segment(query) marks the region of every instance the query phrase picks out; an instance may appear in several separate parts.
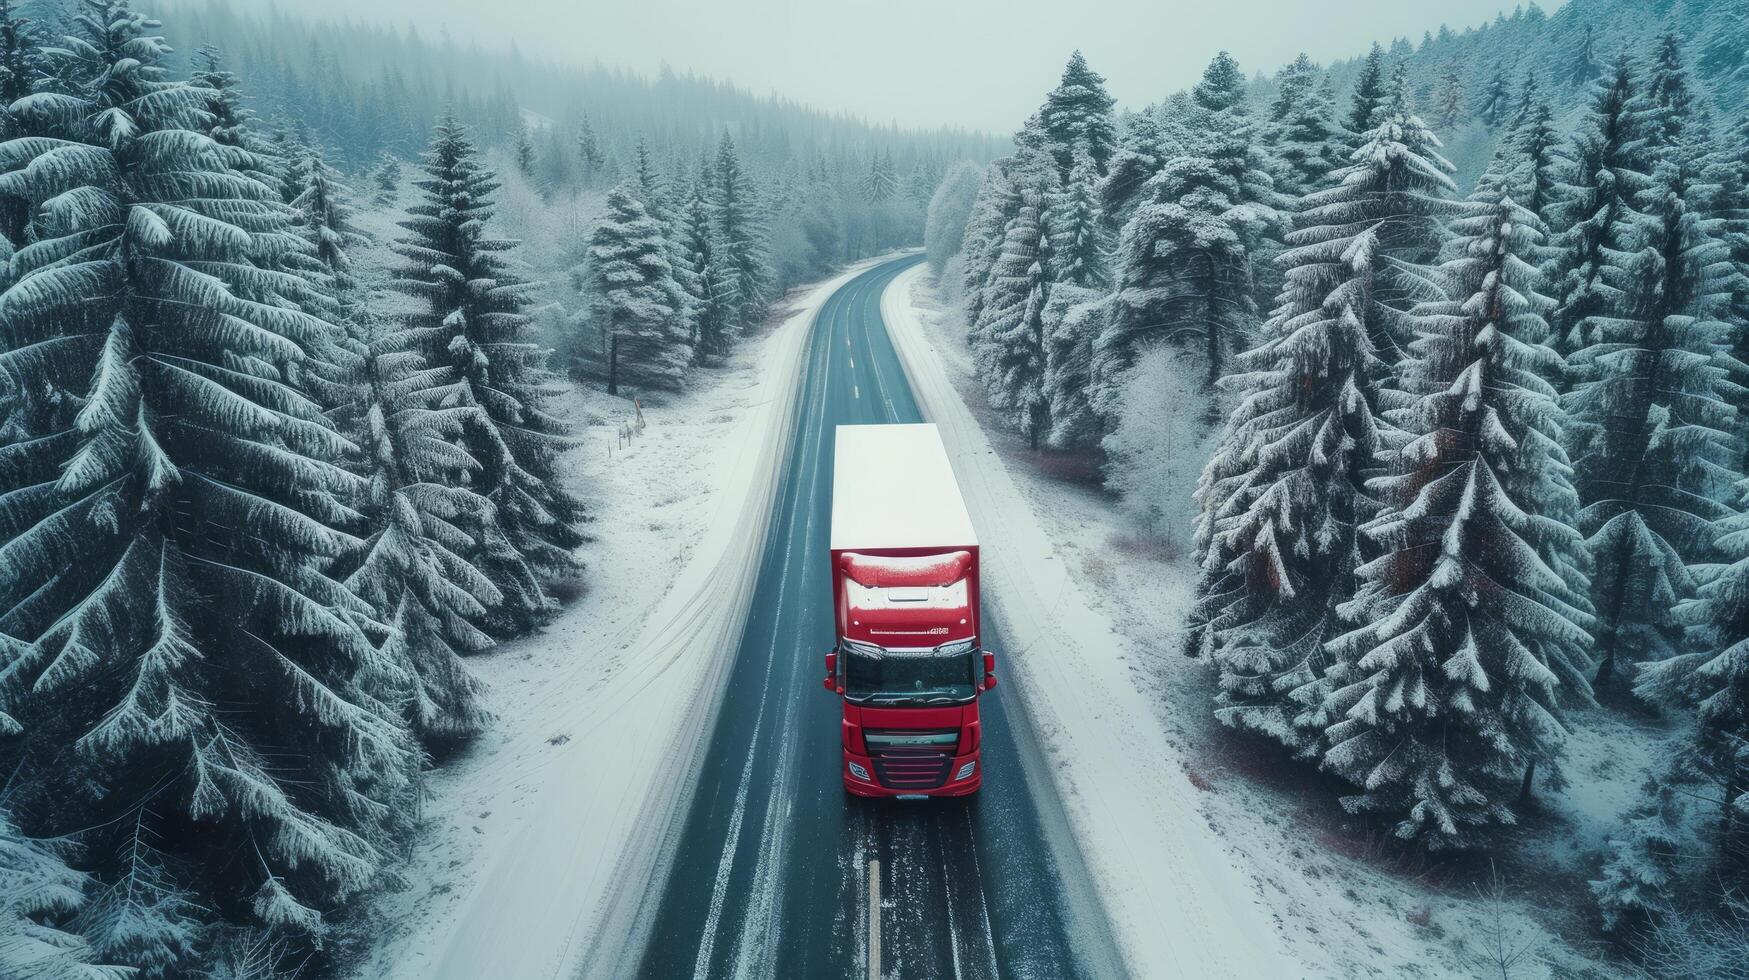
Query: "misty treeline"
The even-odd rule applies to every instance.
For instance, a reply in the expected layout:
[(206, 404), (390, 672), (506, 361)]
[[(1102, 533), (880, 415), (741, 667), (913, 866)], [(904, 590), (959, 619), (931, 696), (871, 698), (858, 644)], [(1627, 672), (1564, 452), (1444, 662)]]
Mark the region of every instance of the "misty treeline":
[(789, 284), (853, 257), (921, 239), (923, 212), (949, 154), (976, 153), (978, 140), (873, 129), (693, 79), (654, 80), (529, 66), (526, 80), (610, 90), (619, 108), (543, 118), (505, 88), (468, 88), (504, 59), (406, 33), (315, 26), (208, 4), (165, 26), (124, 0), (0, 1), (0, 836), (0, 977), (265, 976), (343, 966), (370, 941), (362, 901), (391, 883), (416, 830), (425, 768), (479, 734), (491, 719), (464, 658), (541, 627), (580, 586), (588, 508), (564, 454), (577, 440), (554, 403), (569, 374), (600, 378), (612, 341), (627, 391), (677, 387), (758, 325)]
[[(1351, 784), (1341, 806), (1421, 849), (1458, 852), (1495, 845), (1533, 804), (1536, 787), (1560, 788), (1562, 744), (1574, 709), (1658, 710), (1683, 719), (1689, 736), (1624, 822), (1591, 886), (1601, 927), (1626, 943), (1648, 944), (1685, 909), (1728, 925), (1749, 892), (1749, 491), (1749, 123), (1735, 98), (1749, 81), (1749, 12), (1740, 2), (1687, 3), (1668, 23), (1624, 0), (1575, 0), (1551, 18), (1532, 6), (1485, 28), (1397, 44), (1328, 71), (1301, 57), (1266, 80), (1251, 80), (1222, 52), (1191, 90), (1119, 117), (1101, 79), (1078, 53), (1003, 159), (949, 175), (931, 205), (926, 238), (933, 267), (964, 296), (971, 352), (993, 409), (1037, 448), (1094, 452), (1139, 525), (1170, 540), (1181, 530), (1201, 570), (1183, 648), (1214, 663), (1216, 716)], [(1475, 163), (1468, 178), (1442, 154), (1442, 131)]]
[[(740, 300), (717, 296), (729, 288), (714, 267), (698, 271), (715, 303), (744, 306), (750, 318), (731, 324), (736, 332), (757, 322), (759, 305), (848, 261), (920, 242), (925, 208), (945, 170), (957, 159), (989, 160), (1001, 152), (1002, 140), (951, 128), (919, 133), (818, 111), (778, 97), (757, 97), (730, 85), (664, 68), (655, 79), (601, 67), (581, 68), (490, 48), (440, 30), (307, 20), (291, 12), (217, 0), (170, 0), (182, 39), (222, 50), (228, 68), (247, 81), (248, 104), (283, 137), (325, 147), (338, 167), (355, 174), (391, 171), (419, 151), (438, 116), (452, 110), (497, 165), (527, 262), (553, 287), (539, 292), (538, 328), (582, 375), (595, 373), (608, 340), (587, 322), (578, 290), (586, 276), (587, 235), (613, 187), (631, 183), (679, 262), (695, 195), (721, 209), (724, 194), (738, 195), (731, 245), (756, 254), (731, 264), (760, 266), (757, 285), (737, 275), (742, 290), (759, 289)], [(693, 338), (700, 358), (718, 354), (709, 338)], [(726, 131), (734, 145), (727, 175), (721, 146)], [(720, 256), (693, 254), (690, 261), (716, 262)], [(193, 66), (193, 47), (180, 56)]]

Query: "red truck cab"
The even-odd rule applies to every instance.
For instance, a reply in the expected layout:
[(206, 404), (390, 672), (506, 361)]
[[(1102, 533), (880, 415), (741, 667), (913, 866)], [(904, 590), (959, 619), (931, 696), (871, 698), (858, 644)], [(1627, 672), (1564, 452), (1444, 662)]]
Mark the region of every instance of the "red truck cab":
[(842, 777), (848, 793), (872, 797), (966, 796), (981, 787), (979, 698), (995, 685), (994, 658), (979, 643), (978, 544), (940, 438), (933, 425), (839, 426), (836, 431), (831, 551), (836, 647), (826, 657), (825, 687), (841, 698)]

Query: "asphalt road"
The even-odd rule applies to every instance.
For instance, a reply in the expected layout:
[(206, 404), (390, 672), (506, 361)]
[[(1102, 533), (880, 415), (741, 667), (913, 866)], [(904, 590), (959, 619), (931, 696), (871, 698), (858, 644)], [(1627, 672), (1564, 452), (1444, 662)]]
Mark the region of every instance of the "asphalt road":
[[(832, 645), (828, 547), (834, 426), (923, 421), (879, 315), (881, 291), (917, 257), (879, 265), (835, 292), (819, 314), (801, 382), (803, 400), (751, 611), (640, 966), (643, 977), (869, 977), (871, 922), (878, 922), (879, 975), (886, 978), (1115, 977), (1123, 969), (1010, 676), (983, 702), (983, 790), (972, 801), (874, 802), (848, 797), (840, 783), (839, 704), (820, 684), (823, 655)], [(1005, 651), (999, 624), (986, 608), (984, 646)], [(978, 528), (986, 554), (1001, 548), (1000, 528)], [(871, 918), (871, 895), (879, 894), (879, 915)]]

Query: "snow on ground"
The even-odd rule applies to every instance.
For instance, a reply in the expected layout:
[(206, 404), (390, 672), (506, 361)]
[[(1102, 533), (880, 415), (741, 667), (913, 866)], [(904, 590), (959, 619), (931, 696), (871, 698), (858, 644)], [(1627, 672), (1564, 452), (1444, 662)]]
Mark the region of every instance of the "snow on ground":
[(625, 444), (621, 431), (635, 423), (631, 403), (593, 390), (568, 394), (570, 414), (581, 422), (583, 445), (568, 458), (570, 476), (592, 509), (594, 542), (584, 547), (586, 590), (543, 632), (469, 661), (486, 684), (497, 722), (473, 747), (430, 773), (423, 833), (402, 873), (407, 887), (379, 899), (372, 914), (381, 942), (357, 975), (372, 978), (570, 977), (585, 965), (600, 976), (626, 975), (619, 955), (636, 952), (645, 885), (665, 874), (666, 845), (680, 819), (744, 619), (796, 405), (797, 379), (811, 319), (831, 292), (877, 259), (800, 294), (775, 331), (746, 343), (724, 368), (704, 373), (698, 388), (663, 405), (643, 406), (644, 429)]
[(1017, 648), (1002, 660), (1023, 689), (1129, 964), (1138, 977), (1195, 973), (1185, 945), (1279, 951), (1289, 965), (1266, 972), (1223, 970), (1221, 976), (1390, 977), (1504, 976), (1491, 959), (1498, 948), (1530, 950), (1505, 977), (1612, 977), (1625, 971), (1603, 958), (1585, 914), (1585, 879), (1669, 734), (1659, 726), (1596, 710), (1576, 714), (1566, 762), (1569, 788), (1541, 793), (1546, 807), (1491, 876), (1487, 865), (1407, 863), (1380, 839), (1358, 836), (1341, 824), (1338, 784), (1285, 762), (1273, 747), (1222, 728), (1208, 710), (1212, 681), (1208, 665), (1179, 653), (1180, 626), (1196, 575), (1188, 559), (1136, 536), (1085, 458), (1034, 453), (995, 420), (973, 375), (960, 312), (944, 305), (922, 267), (894, 281), (882, 309), (927, 416), (941, 424), (979, 527), (1001, 526), (1002, 534), (985, 534), (988, 590)]

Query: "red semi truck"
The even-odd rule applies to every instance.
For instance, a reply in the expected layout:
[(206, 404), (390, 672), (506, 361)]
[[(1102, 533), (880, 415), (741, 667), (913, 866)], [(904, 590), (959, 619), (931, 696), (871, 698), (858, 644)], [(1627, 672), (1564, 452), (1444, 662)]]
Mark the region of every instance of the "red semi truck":
[(934, 424), (837, 426), (830, 547), (837, 643), (826, 659), (825, 687), (841, 699), (842, 776), (848, 793), (873, 797), (966, 796), (981, 787), (979, 697), (995, 686), (994, 655), (980, 648), (978, 542)]

